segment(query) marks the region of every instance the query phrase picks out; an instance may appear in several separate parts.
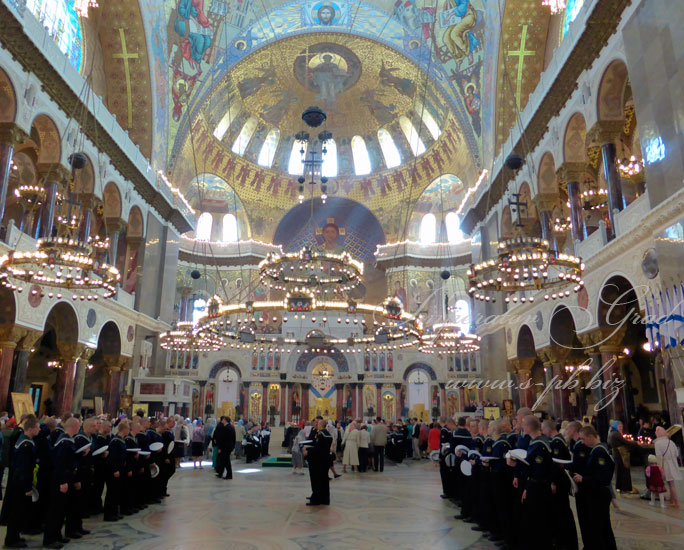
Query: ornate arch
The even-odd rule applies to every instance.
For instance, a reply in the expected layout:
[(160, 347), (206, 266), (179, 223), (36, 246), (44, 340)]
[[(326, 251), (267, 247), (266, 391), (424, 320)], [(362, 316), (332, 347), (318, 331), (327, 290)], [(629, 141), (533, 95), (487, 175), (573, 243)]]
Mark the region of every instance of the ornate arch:
[(311, 351), (308, 353), (301, 353), (295, 365), (295, 372), (306, 373), (313, 360), (319, 357), (324, 357), (332, 360), (335, 364), (338, 373), (349, 373), (349, 366), (345, 354), (336, 348), (332, 347), (326, 354), (321, 351)]
[(431, 381), (436, 381), (437, 377), (435, 372), (433, 368), (429, 365), (425, 363), (419, 362), (413, 362), (405, 371), (403, 377), (404, 380), (407, 381), (409, 376), (413, 371), (418, 370), (424, 370), (429, 374)]
[(208, 380), (212, 380), (217, 378), (219, 373), (226, 369), (232, 369), (236, 371), (242, 380), (242, 374), (241, 370), (234, 362), (227, 360), (223, 360), (214, 364), (211, 369), (207, 377)]

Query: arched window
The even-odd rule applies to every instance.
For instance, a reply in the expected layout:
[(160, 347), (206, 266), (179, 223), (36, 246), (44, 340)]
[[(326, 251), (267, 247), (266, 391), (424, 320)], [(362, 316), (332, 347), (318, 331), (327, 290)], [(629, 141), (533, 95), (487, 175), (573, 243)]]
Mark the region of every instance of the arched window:
[(441, 133), (439, 126), (429, 110), (419, 99), (414, 102), (414, 109), (420, 118), (421, 117), (423, 123), (430, 133), (434, 140), (436, 140), (440, 137)]
[(421, 221), (419, 231), (419, 239), (422, 244), (427, 244), (434, 243), (436, 238), (436, 218), (434, 214), (430, 213), (424, 215)]
[(401, 161), (400, 154), (389, 131), (383, 128), (378, 130), (378, 139), (383, 155), (386, 167), (388, 168), (392, 168), (400, 165)]
[(416, 156), (420, 155), (426, 151), (425, 146), (413, 124), (406, 116), (401, 116), (399, 119), (400, 126), (405, 135), (413, 154)]
[(273, 128), (268, 133), (260, 151), (257, 161), (259, 165), (270, 168), (272, 165), (273, 161), (278, 145), (280, 137), (280, 132), (278, 128)]
[(338, 164), (336, 143), (334, 139), (330, 139), (324, 143), (327, 152), (323, 158), (324, 158), (322, 165), (321, 172), (322, 176), (331, 177), (336, 177), (338, 174)]
[(192, 320), (193, 324), (197, 324), (199, 318), (203, 316), (205, 312), (206, 308), (206, 302), (203, 298), (194, 299), (192, 315)]
[(202, 240), (207, 241), (211, 239), (211, 235), (213, 220), (212, 216), (209, 212), (204, 212), (199, 216), (196, 227), (195, 234), (195, 238), (198, 240)]
[(213, 133), (214, 137), (220, 141), (221, 141), (241, 110), (242, 105), (242, 101), (239, 99), (232, 103), (227, 111), (217, 125)]
[(454, 313), (454, 323), (459, 326), (460, 330), (465, 333), (470, 333), (470, 307), (469, 302), (463, 299), (458, 299), (455, 303), (453, 307)]
[(223, 242), (234, 242), (238, 240), (238, 227), (237, 218), (232, 214), (226, 214), (223, 218)]
[(447, 237), (449, 243), (456, 243), (460, 242), (464, 239), (463, 233), (460, 229), (460, 221), (457, 214), (454, 212), (449, 212), (445, 218), (445, 222)]
[(365, 175), (370, 173), (371, 169), (370, 159), (369, 156), (364, 139), (360, 136), (357, 135), (352, 138), (351, 145), (356, 175)]
[(47, 31), (62, 52), (66, 55), (73, 66), (80, 72), (82, 60), (82, 34), (79, 16), (74, 2), (67, 0), (28, 0), (25, 5)]
[(258, 122), (256, 117), (250, 117), (244, 124), (231, 149), (236, 154), (242, 156), (244, 153), (257, 127)]
[[(288, 166), (288, 173), (292, 175), (303, 175), (304, 166), (302, 161), (308, 149), (308, 144), (295, 141), (293, 143)], [(305, 152), (302, 154), (302, 150)]]
[(564, 37), (570, 27), (569, 26), (576, 18), (583, 5), (584, 0), (568, 0), (566, 8), (565, 15), (563, 23), (563, 29), (562, 33)]

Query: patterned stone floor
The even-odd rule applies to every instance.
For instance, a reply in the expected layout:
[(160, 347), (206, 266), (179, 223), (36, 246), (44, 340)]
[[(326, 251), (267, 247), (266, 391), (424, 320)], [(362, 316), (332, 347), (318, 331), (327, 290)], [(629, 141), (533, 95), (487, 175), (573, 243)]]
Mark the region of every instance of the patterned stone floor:
[[(346, 550), (353, 548), (368, 550), (444, 550), (492, 550), (495, 546), (470, 530), (469, 526), (453, 519), (455, 507), (439, 498), (440, 486), (438, 469), (427, 461), (388, 466), (384, 473), (348, 474), (331, 483), (332, 506), (319, 508), (305, 507), (304, 502), (310, 491), (308, 476), (293, 475), (289, 469), (259, 469), (240, 461), (234, 465), (234, 479), (230, 481), (217, 480), (208, 466), (202, 470), (180, 469), (170, 484), (171, 496), (162, 503), (116, 524), (87, 520), (86, 527), (93, 530), (93, 534), (66, 546), (71, 550), (192, 550), (222, 550), (228, 547), (235, 550)], [(612, 513), (619, 548), (629, 550), (671, 550), (684, 547), (684, 514), (680, 510), (652, 508), (637, 499), (620, 497), (620, 511)], [(29, 548), (40, 547), (40, 537), (29, 537)], [(0, 533), (4, 541), (4, 527)]]

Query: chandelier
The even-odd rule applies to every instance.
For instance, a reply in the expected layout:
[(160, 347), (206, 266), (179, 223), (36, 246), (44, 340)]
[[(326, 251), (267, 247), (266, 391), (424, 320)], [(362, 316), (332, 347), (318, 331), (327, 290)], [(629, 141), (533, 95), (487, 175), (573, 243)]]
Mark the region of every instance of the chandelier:
[(563, 233), (569, 231), (571, 228), (571, 217), (564, 218), (566, 219), (560, 218), (555, 218), (553, 227), (553, 231), (557, 233)]
[[(57, 215), (50, 235), (37, 241), (35, 251), (11, 251), (0, 257), (0, 284), (21, 294), (25, 285), (36, 285), (50, 287), (47, 293), (41, 290), (40, 295), (61, 299), (64, 293), (70, 292), (73, 300), (90, 301), (115, 296), (120, 278), (118, 268), (98, 261), (97, 252), (109, 247), (109, 240), (92, 237), (82, 240), (79, 235), (80, 211), (81, 207), (72, 197), (70, 191), (68, 199), (58, 194), (56, 201)], [(39, 185), (26, 185), (18, 188), (15, 192), (25, 211), (35, 211), (46, 199), (45, 189)], [(32, 294), (37, 294), (38, 290), (32, 290)]]
[[(302, 157), (302, 163), (304, 167), (303, 173), (298, 179), (299, 186), (298, 189), (299, 194), (298, 199), (301, 204), (304, 199), (304, 184), (306, 181), (306, 174), (310, 174), (310, 179), (309, 183), (312, 187), (316, 184), (315, 176), (320, 174), (321, 192), (321, 199), (324, 204), (327, 199), (327, 184), (328, 178), (322, 174), (322, 169), (325, 155), (327, 154), (326, 142), (333, 139), (332, 133), (323, 129), (318, 135), (318, 141), (321, 145), (320, 155), (316, 150), (315, 143), (311, 141), (311, 137), (309, 133), (305, 131), (298, 132), (294, 137), (296, 142), (301, 144), (300, 153)], [(316, 106), (309, 106), (302, 114), (302, 120), (311, 128), (316, 128), (322, 125), (327, 120), (327, 116), (323, 110)]]
[(204, 331), (195, 329), (192, 322), (179, 322), (175, 329), (160, 334), (160, 346), (164, 349), (169, 351), (184, 352), (196, 352), (201, 353), (218, 351), (222, 348), (224, 344), (222, 340)]
[(260, 281), (271, 288), (278, 290), (310, 293), (316, 295), (326, 294), (330, 292), (338, 294), (345, 293), (357, 287), (361, 282), (361, 276), (363, 272), (363, 264), (353, 259), (349, 253), (333, 254), (322, 252), (313, 252), (305, 246), (299, 252), (283, 254), (271, 253), (259, 264), (260, 276)]
[(566, 9), (566, 0), (542, 0), (541, 5), (549, 7), (552, 15), (560, 12)]
[(423, 334), (419, 350), (424, 353), (443, 355), (447, 354), (468, 353), (480, 350), (480, 336), (464, 333), (459, 325), (445, 322), (433, 325), (432, 330)]
[(535, 237), (517, 237), (499, 243), (497, 259), (491, 259), (476, 265), (471, 265), (468, 271), (469, 281), (469, 293), (476, 299), (487, 302), (496, 302), (495, 293), (501, 292), (508, 293), (504, 302), (534, 302), (533, 296), (519, 298), (515, 293), (545, 291), (544, 300), (562, 298), (570, 295), (570, 290), (561, 288), (558, 292), (548, 293), (550, 289), (573, 285), (573, 291), (578, 292), (584, 285), (582, 278), (584, 266), (580, 258), (564, 253), (558, 253), (551, 249), (548, 241)]
[(638, 175), (642, 170), (644, 166), (644, 160), (638, 160), (635, 155), (632, 155), (628, 158), (624, 158), (617, 161), (617, 165), (620, 175), (624, 178), (629, 178)]
[[(367, 346), (375, 345), (380, 349), (401, 349), (418, 345), (422, 332), (422, 324), (415, 316), (404, 311), (400, 301), (390, 296), (379, 306), (351, 301), (318, 300), (312, 292), (300, 291), (287, 292), (285, 299), (280, 301), (244, 302), (224, 305), (220, 297), (214, 296), (208, 302), (205, 315), (199, 319), (196, 329), (223, 341), (233, 349), (264, 346), (275, 346), (278, 350), (308, 353), (309, 350), (324, 353), (341, 346), (350, 352), (360, 352)], [(361, 333), (344, 338), (335, 338), (316, 328), (312, 329), (303, 338), (297, 338), (258, 332), (256, 323), (264, 320), (263, 314), (275, 311), (282, 311), (284, 322), (288, 322), (290, 314), (294, 320), (329, 323), (359, 326)]]

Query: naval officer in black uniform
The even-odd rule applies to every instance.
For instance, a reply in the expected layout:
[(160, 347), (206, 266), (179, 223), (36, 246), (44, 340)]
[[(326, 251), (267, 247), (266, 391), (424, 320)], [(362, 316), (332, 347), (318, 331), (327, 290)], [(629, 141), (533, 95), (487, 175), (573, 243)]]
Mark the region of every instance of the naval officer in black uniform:
[(325, 505), (330, 505), (330, 497), (328, 471), (330, 464), (330, 454), (333, 441), (332, 437), (326, 428), (326, 422), (323, 420), (319, 420), (317, 426), (317, 432), (312, 446), (303, 447), (303, 456), (307, 459), (311, 473), (312, 497), (306, 506)]

